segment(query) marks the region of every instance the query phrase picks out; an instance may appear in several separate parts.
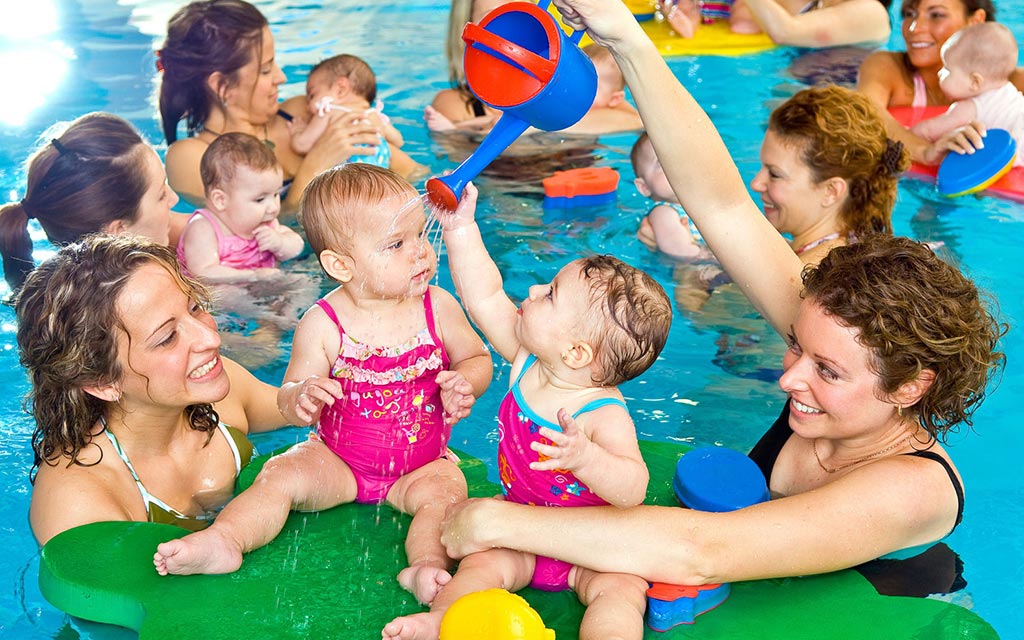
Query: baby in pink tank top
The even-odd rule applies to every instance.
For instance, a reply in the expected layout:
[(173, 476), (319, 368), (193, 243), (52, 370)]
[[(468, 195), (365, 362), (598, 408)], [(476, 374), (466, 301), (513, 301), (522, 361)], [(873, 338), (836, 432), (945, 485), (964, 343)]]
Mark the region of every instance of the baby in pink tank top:
[(229, 504), (208, 530), (183, 539), (194, 543), (171, 573), (198, 573), (230, 556), (236, 569), (244, 553), (268, 542), (281, 531), (289, 510), (322, 510), (347, 502), (383, 503), (412, 516), (405, 547), (409, 565), (398, 574), (398, 581), (420, 601), (427, 604), (450, 579), (453, 565), (439, 539), (446, 506), (467, 498), (466, 480), (446, 449), (452, 425), (468, 415), (475, 401), (490, 383), (493, 367), (489, 352), (452, 295), (431, 283), (438, 261), (426, 232), (427, 223), (421, 196), (404, 179), (387, 169), (357, 162), (334, 168), (315, 177), (306, 188), (301, 206), (301, 223), (326, 275), (339, 284), (304, 315), (294, 333), (292, 354), (277, 401), (280, 412), (293, 424), (318, 425), (312, 438), (269, 460), (252, 485)]
[[(469, 185), (456, 212), (439, 214), (454, 282), (471, 318), (502, 357), (512, 364), (510, 388), (499, 409), (498, 473), (505, 500), (540, 506), (638, 505), (644, 500), (649, 476), (639, 450), (635, 429), (617, 385), (641, 374), (654, 362), (666, 342), (672, 316), (671, 304), (663, 288), (649, 276), (611, 256), (593, 256), (576, 260), (562, 268), (551, 283), (531, 287), (527, 298), (518, 307), (504, 291), (501, 275), (487, 252), (474, 219), (476, 189)], [(396, 618), (383, 628), (384, 639), (437, 638), (444, 613), (461, 595), (495, 586), (514, 591), (527, 586), (553, 591), (574, 589), (586, 607), (579, 638), (641, 637), (647, 582), (638, 576), (602, 573), (553, 559), (506, 549), (493, 549), (464, 557), (451, 580), (436, 596), (429, 612)]]
[(235, 282), (252, 280), (275, 273), (278, 262), (298, 256), (304, 247), (303, 240), (295, 231), (279, 223), (282, 170), (273, 151), (263, 142), (250, 135), (241, 133), (227, 133), (219, 136), (212, 142), (202, 156), (200, 168), (206, 196), (206, 208), (197, 210), (188, 220), (179, 240), (176, 253), (183, 272), (210, 282)]

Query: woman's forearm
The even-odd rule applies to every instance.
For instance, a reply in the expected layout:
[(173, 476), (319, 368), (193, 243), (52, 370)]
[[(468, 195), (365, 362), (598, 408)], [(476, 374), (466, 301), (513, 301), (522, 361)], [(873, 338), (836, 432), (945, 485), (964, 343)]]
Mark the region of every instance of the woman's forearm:
[(455, 507), (449, 517), (442, 540), (449, 552), (459, 557), (488, 548), (509, 548), (538, 555), (553, 557), (602, 572), (638, 574), (648, 579), (679, 584), (703, 584), (712, 581), (691, 562), (701, 555), (666, 527), (651, 526), (669, 510), (664, 508), (643, 506), (626, 509), (607, 507), (558, 508), (527, 506), (493, 499), (476, 499)]
[(766, 34), (776, 43), (781, 45), (807, 47), (826, 47), (884, 41), (889, 35), (890, 29), (888, 15), (883, 6), (875, 0), (848, 0), (839, 4), (797, 15), (792, 14), (776, 0), (744, 0), (745, 5)]

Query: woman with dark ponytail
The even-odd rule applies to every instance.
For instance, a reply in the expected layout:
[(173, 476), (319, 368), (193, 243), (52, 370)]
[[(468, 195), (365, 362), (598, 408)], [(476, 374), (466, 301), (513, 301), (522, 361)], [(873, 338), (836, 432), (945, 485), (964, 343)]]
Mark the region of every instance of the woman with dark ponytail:
[[(197, 0), (179, 9), (170, 19), (165, 44), (157, 53), (157, 68), (161, 75), (159, 103), (164, 135), (170, 145), (165, 158), (170, 185), (191, 204), (201, 205), (205, 198), (199, 169), (201, 156), (211, 142), (223, 133), (238, 132), (254, 135), (273, 149), (283, 169), (286, 182), (292, 181), (292, 185), (282, 203), (284, 209), (296, 210), (304, 186), (318, 173), (343, 162), (356, 153), (365, 154), (366, 149), (356, 150), (355, 145), (374, 145), (378, 143), (376, 129), (364, 123), (358, 123), (361, 114), (348, 114), (335, 120), (307, 154), (302, 156), (292, 151), (290, 123), (294, 116), (306, 113), (305, 96), (278, 105), (278, 87), (286, 78), (275, 60), (274, 41), (267, 20), (258, 9), (244, 0)], [(178, 140), (178, 126), (185, 120), (185, 138)]]
[(97, 232), (139, 235), (164, 244), (169, 243), (172, 235), (170, 210), (179, 199), (167, 186), (163, 167), (157, 155), (127, 121), (108, 113), (90, 113), (75, 120), (64, 131), (45, 141), (27, 162), (27, 183), (25, 196), (18, 202), (8, 204), (0, 208), (0, 245), (5, 279), (12, 289), (18, 289), (34, 266), (28, 220), (36, 219), (51, 243), (61, 245), (76, 241), (86, 234)]

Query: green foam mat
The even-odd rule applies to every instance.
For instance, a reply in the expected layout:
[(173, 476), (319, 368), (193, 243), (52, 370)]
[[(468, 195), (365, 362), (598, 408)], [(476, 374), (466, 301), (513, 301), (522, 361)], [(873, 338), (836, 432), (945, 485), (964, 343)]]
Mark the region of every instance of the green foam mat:
[[(39, 589), (54, 606), (77, 617), (136, 629), (144, 640), (180, 637), (184, 633), (214, 640), (244, 637), (293, 638), (324, 637), (379, 638), (381, 627), (396, 616), (427, 610), (397, 584), (395, 576), (405, 565), (403, 542), (410, 518), (387, 507), (350, 504), (319, 513), (292, 513), (280, 535), (271, 544), (247, 555), (239, 572), (215, 576), (158, 576), (151, 561), (157, 543), (187, 534), (181, 528), (149, 523), (107, 522), (80, 526), (55, 536), (41, 551)], [(999, 638), (991, 626), (971, 611), (937, 600), (880, 596), (868, 582), (852, 570), (818, 576), (733, 583), (731, 596), (718, 608), (697, 618), (696, 624), (680, 626), (661, 634), (647, 628), (645, 638), (757, 639), (844, 638), (924, 638), (938, 640)], [(521, 592), (561, 640), (576, 638), (583, 609), (572, 592), (548, 593), (527, 589)], [(686, 449), (669, 444), (643, 442), (641, 448), (652, 475), (648, 504), (677, 504), (671, 485), (676, 461)], [(484, 463), (465, 455), (461, 464), (473, 496), (495, 496), (499, 487), (487, 481)], [(250, 484), (266, 456), (249, 465), (240, 479), (241, 487)]]

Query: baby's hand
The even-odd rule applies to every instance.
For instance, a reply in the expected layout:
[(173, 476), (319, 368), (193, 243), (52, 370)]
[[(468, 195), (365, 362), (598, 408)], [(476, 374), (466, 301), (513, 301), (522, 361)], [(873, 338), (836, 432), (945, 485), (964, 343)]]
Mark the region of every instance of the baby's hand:
[(434, 380), (440, 386), (442, 403), (444, 411), (444, 422), (448, 425), (453, 425), (470, 414), (471, 409), (476, 399), (474, 395), (472, 386), (461, 373), (450, 371), (441, 371)]
[(466, 184), (460, 201), (455, 211), (437, 211), (437, 217), (442, 227), (446, 231), (450, 231), (473, 224), (475, 221), (475, 212), (478, 192), (475, 186), (471, 182)]
[(276, 254), (280, 253), (284, 247), (284, 235), (280, 224), (277, 220), (273, 220), (257, 227), (253, 232), (254, 237), (260, 250), (270, 252)]
[(309, 425), (315, 423), (324, 405), (333, 405), (336, 399), (341, 397), (342, 392), (340, 383), (335, 380), (314, 375), (301, 382), (284, 383), (278, 393), (278, 406), (279, 410), (285, 418), (297, 425)]
[(540, 471), (547, 471), (559, 469), (574, 471), (583, 467), (592, 460), (594, 444), (583, 431), (579, 429), (574, 420), (565, 409), (560, 409), (557, 415), (559, 423), (562, 428), (561, 432), (545, 427), (541, 427), (539, 434), (547, 439), (553, 444), (547, 445), (536, 442), (531, 443), (531, 448), (543, 457), (541, 461), (530, 463), (530, 469)]

